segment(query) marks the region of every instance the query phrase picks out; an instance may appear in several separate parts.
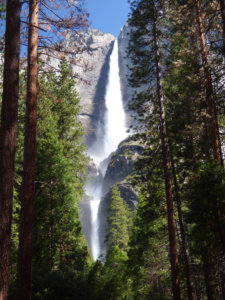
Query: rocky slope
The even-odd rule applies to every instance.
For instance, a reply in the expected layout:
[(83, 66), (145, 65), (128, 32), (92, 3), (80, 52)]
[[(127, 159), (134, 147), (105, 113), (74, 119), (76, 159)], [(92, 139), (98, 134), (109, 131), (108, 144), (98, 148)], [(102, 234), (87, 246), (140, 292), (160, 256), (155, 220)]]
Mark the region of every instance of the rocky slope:
[(102, 194), (104, 195), (109, 191), (110, 187), (116, 183), (124, 181), (127, 176), (131, 175), (134, 169), (134, 163), (138, 156), (142, 154), (143, 149), (144, 148), (137, 143), (138, 142), (133, 141), (131, 137), (130, 137), (123, 141), (121, 142), (118, 147), (117, 151), (112, 154), (109, 164), (107, 168), (106, 173), (103, 180), (103, 185)]
[(125, 140), (121, 142), (117, 149), (112, 155), (105, 175), (103, 180), (102, 189), (102, 194), (103, 196), (101, 201), (99, 210), (100, 228), (100, 246), (104, 254), (106, 250), (105, 240), (107, 224), (107, 212), (109, 207), (110, 201), (110, 190), (112, 186), (116, 184), (120, 192), (121, 197), (126, 201), (131, 209), (133, 209), (137, 206), (138, 202), (138, 193), (132, 186), (130, 182), (134, 168), (134, 164), (137, 159), (143, 153), (143, 147), (139, 145), (136, 141), (130, 137)]

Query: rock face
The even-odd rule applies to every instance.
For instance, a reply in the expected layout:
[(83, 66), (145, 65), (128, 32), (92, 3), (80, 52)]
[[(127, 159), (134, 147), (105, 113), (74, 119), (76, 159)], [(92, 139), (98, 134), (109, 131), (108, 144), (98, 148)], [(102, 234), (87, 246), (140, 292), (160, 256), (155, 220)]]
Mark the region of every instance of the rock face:
[(134, 169), (134, 164), (138, 156), (142, 155), (143, 149), (139, 144), (130, 137), (120, 143), (117, 150), (111, 156), (111, 158), (103, 180), (102, 189), (102, 198), (99, 210), (100, 230), (100, 247), (103, 253), (107, 252), (106, 251), (106, 247), (105, 240), (107, 224), (107, 218), (108, 210), (110, 203), (110, 190), (113, 185), (116, 184), (124, 201), (126, 201), (131, 209), (133, 209), (137, 206), (138, 202), (138, 194), (136, 190), (131, 186), (130, 181), (130, 177)]
[[(96, 134), (99, 123), (103, 123), (103, 119), (106, 107), (105, 106), (105, 94), (108, 80), (109, 62), (110, 55), (112, 51), (115, 38), (112, 34), (106, 34), (99, 30), (88, 28), (70, 36), (64, 39), (60, 46), (60, 51), (64, 52), (70, 64), (70, 67), (76, 79), (76, 89), (80, 96), (80, 104), (81, 106), (80, 119), (83, 125), (85, 133), (85, 142), (89, 148), (96, 140)], [(130, 72), (128, 66), (130, 64), (130, 60), (126, 58), (126, 52), (128, 44), (130, 29), (129, 25), (127, 23), (121, 30), (118, 40), (119, 61), (121, 88), (122, 95), (126, 116), (127, 127), (129, 127), (133, 121), (130, 116), (132, 114), (128, 108), (128, 103), (134, 90), (128, 86), (128, 81), (127, 76)], [(47, 61), (48, 65), (58, 68), (60, 55), (55, 52), (46, 59), (45, 54), (42, 58), (43, 60)]]
[(104, 98), (107, 84), (109, 65), (109, 58), (112, 51), (113, 45), (115, 38), (112, 34), (105, 34), (101, 31), (89, 28), (80, 33), (80, 37), (86, 46), (81, 50), (83, 51), (75, 56), (76, 61), (76, 65), (72, 65), (73, 74), (78, 74), (80, 79), (77, 82), (76, 88), (81, 97), (81, 112), (80, 117), (86, 133), (85, 140), (88, 147), (94, 142), (96, 136), (95, 134), (98, 126), (98, 122), (103, 122), (103, 118), (105, 109), (105, 103)]
[(137, 157), (142, 154), (143, 148), (143, 147), (139, 145), (130, 137), (126, 139), (127, 140), (121, 142), (118, 147), (117, 151), (112, 154), (105, 176), (104, 175), (102, 194), (104, 195), (109, 191), (110, 187), (116, 183), (121, 182), (128, 176), (131, 175), (134, 169), (134, 163)]
[[(103, 118), (105, 109), (105, 103), (104, 98), (108, 79), (109, 61), (110, 54), (111, 54), (115, 37), (110, 34), (105, 34), (99, 30), (88, 28), (70, 36), (64, 39), (60, 45), (60, 51), (66, 53), (62, 55), (67, 57), (72, 72), (76, 79), (76, 85), (75, 87), (80, 96), (80, 104), (81, 108), (80, 115), (80, 119), (82, 122), (85, 133), (85, 142), (88, 147), (94, 142), (99, 122), (103, 122)], [(42, 60), (47, 61), (48, 65), (58, 69), (60, 54), (54, 51), (46, 60), (46, 55), (41, 56)]]

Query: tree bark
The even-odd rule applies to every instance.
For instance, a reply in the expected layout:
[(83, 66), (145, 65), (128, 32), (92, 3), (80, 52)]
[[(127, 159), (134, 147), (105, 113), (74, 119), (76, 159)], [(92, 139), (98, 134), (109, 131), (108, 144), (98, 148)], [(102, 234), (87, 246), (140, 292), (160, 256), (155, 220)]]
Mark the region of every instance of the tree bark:
[(4, 62), (3, 87), (0, 134), (0, 210), (1, 214), (0, 231), (0, 300), (7, 300), (8, 280), (8, 268), (9, 260), (10, 238), (11, 233), (12, 211), (13, 187), (15, 163), (16, 135), (17, 131), (18, 107), (19, 81), (19, 64), (20, 42), (20, 0), (8, 0), (6, 8), (6, 22), (5, 41)]
[(35, 170), (36, 148), (36, 138), (37, 116), (37, 86), (38, 64), (38, 57), (37, 53), (38, 45), (38, 0), (30, 0), (29, 9), (29, 22), (28, 45), (28, 64), (27, 85), (26, 108), (25, 136), (24, 145), (24, 165), (23, 174), (21, 208), (20, 233), (19, 248), (18, 271), (18, 282), (17, 299), (24, 299), (28, 300), (31, 299), (32, 264), (32, 239), (33, 217), (33, 212), (35, 188)]
[(201, 50), (201, 54), (204, 71), (205, 76), (206, 92), (206, 97), (208, 109), (208, 112), (210, 117), (211, 139), (212, 146), (214, 157), (214, 158), (218, 163), (219, 165), (223, 166), (222, 153), (220, 145), (220, 142), (218, 126), (216, 111), (215, 103), (213, 93), (213, 89), (212, 80), (209, 68), (205, 39), (203, 30), (201, 14), (199, 2), (198, 0), (195, 1), (196, 13), (196, 20), (198, 31), (199, 39)]
[(156, 68), (157, 86), (158, 102), (160, 113), (160, 117), (161, 139), (162, 149), (163, 163), (165, 184), (166, 196), (167, 211), (168, 225), (169, 241), (170, 247), (170, 258), (172, 278), (172, 282), (173, 300), (181, 300), (180, 289), (179, 276), (178, 261), (178, 257), (176, 243), (176, 229), (174, 217), (174, 211), (172, 190), (170, 169), (169, 166), (169, 152), (168, 147), (167, 132), (165, 116), (164, 100), (162, 91), (161, 74), (160, 58), (158, 44), (156, 25), (155, 3), (154, 0), (152, 1), (153, 11), (153, 34), (155, 53), (155, 62)]
[[(197, 0), (195, 1), (196, 11), (196, 21), (198, 29), (199, 35), (199, 40), (201, 49), (201, 53), (204, 71), (205, 75), (206, 87), (206, 91), (208, 110), (210, 117), (211, 136), (213, 153), (214, 154), (214, 158), (223, 168), (223, 161), (221, 148), (217, 117), (216, 111), (216, 107), (213, 95), (213, 89), (212, 80), (209, 68), (207, 53), (205, 39), (203, 30), (201, 14), (199, 1)], [(225, 240), (222, 228), (223, 228), (221, 220), (220, 214), (217, 208), (215, 210), (218, 216), (218, 234), (220, 238), (220, 245), (222, 253), (221, 257), (218, 259), (224, 261), (225, 249)], [(225, 47), (225, 10), (224, 1), (220, 0), (221, 14), (222, 19), (223, 23), (223, 42)], [(224, 295), (225, 293), (225, 277), (223, 267), (221, 267), (221, 288)]]

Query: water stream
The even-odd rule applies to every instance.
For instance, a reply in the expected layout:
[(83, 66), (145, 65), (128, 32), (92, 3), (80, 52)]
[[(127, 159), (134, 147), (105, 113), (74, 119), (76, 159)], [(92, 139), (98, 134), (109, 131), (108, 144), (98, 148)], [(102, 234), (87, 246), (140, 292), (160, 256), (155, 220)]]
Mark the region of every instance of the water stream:
[[(119, 72), (118, 51), (118, 42), (115, 40), (112, 52), (110, 58), (108, 80), (105, 97), (106, 110), (105, 113), (103, 127), (104, 130), (97, 130), (101, 135), (103, 131), (104, 133), (101, 144), (94, 148), (100, 150), (93, 153), (92, 149), (89, 149), (90, 156), (101, 171), (102, 176), (104, 176), (108, 165), (99, 164), (117, 149), (118, 144), (127, 137), (125, 122), (125, 114), (122, 101)], [(99, 234), (99, 225), (100, 225), (98, 213), (101, 197), (102, 180), (97, 180), (87, 191), (92, 197), (93, 200), (90, 201), (91, 221), (91, 237), (89, 242), (93, 259), (96, 261), (101, 254)]]

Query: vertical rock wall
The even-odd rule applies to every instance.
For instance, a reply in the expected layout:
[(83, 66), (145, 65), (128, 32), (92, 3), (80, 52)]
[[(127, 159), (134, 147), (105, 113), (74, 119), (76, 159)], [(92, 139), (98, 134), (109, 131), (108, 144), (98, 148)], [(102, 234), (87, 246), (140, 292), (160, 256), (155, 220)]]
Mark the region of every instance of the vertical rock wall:
[(88, 147), (94, 142), (96, 137), (95, 134), (98, 126), (98, 122), (103, 122), (103, 118), (105, 107), (105, 103), (104, 99), (106, 88), (109, 65), (109, 58), (112, 51), (113, 44), (115, 37), (110, 34), (105, 34), (101, 31), (90, 28), (80, 33), (83, 42), (86, 46), (81, 53), (76, 55), (76, 65), (72, 65), (73, 74), (78, 74), (78, 78), (76, 87), (81, 99), (81, 113), (80, 117), (86, 133), (85, 137), (85, 141)]

